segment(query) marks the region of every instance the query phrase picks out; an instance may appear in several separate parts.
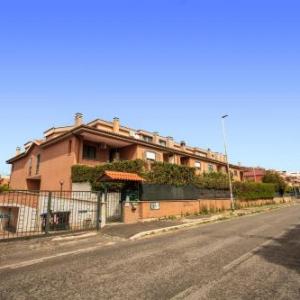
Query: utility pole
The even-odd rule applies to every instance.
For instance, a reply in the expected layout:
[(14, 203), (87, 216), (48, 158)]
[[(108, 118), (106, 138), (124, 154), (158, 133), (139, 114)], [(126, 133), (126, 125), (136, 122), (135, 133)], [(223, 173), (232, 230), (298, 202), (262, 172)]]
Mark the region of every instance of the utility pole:
[(228, 116), (229, 115), (224, 115), (221, 117), (222, 121), (222, 127), (223, 131), (224, 147), (225, 153), (227, 165), (228, 178), (229, 184), (230, 193), (231, 205), (232, 210), (236, 209), (235, 208), (233, 193), (232, 182), (231, 178), (231, 174), (229, 160), (227, 148), (226, 135), (225, 124), (225, 120)]

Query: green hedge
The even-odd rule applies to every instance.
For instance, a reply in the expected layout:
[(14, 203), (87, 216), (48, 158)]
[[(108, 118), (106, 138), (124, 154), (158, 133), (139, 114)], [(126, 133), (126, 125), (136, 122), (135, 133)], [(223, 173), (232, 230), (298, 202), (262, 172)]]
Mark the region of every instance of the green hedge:
[(213, 172), (211, 173), (205, 173), (196, 177), (195, 182), (195, 183), (198, 187), (206, 189), (223, 190), (229, 189), (228, 177), (227, 174), (222, 173), (218, 172)]
[(9, 186), (7, 185), (0, 185), (0, 193), (3, 192), (8, 191), (9, 190)]
[[(103, 183), (99, 182), (99, 178), (104, 174), (104, 171), (108, 170), (124, 172), (129, 172), (136, 173), (144, 177), (145, 169), (145, 162), (142, 160), (133, 160), (131, 161), (120, 161), (97, 166), (93, 167), (82, 165), (74, 165), (72, 168), (72, 182), (90, 182), (93, 190), (103, 190)], [(110, 184), (110, 188), (116, 187), (116, 188), (120, 187), (120, 184)]]
[(144, 168), (145, 164), (143, 160), (134, 160), (132, 161), (120, 161), (97, 166), (93, 167), (82, 165), (74, 165), (72, 168), (72, 181), (75, 182), (88, 182), (86, 181), (92, 182), (97, 180), (103, 175), (105, 170), (110, 170), (124, 172), (133, 172), (142, 175), (146, 169)]
[[(213, 172), (200, 175), (195, 175), (195, 169), (187, 166), (182, 166), (168, 163), (158, 162), (154, 162), (150, 171), (146, 171), (146, 163), (142, 160), (135, 160), (131, 161), (120, 161), (92, 167), (81, 165), (76, 165), (72, 167), (72, 182), (90, 182), (92, 186), (93, 190), (103, 190), (104, 184), (99, 182), (99, 178), (103, 175), (105, 170), (109, 170), (136, 173), (143, 177), (148, 183), (159, 184), (165, 184), (177, 186), (192, 185), (205, 189), (224, 190), (228, 189), (228, 177), (226, 174)], [(237, 199), (244, 200), (269, 199), (273, 198), (275, 195), (275, 184), (244, 182), (234, 182), (233, 186), (234, 194)], [(123, 186), (122, 184), (109, 184), (111, 189), (112, 187), (117, 189)]]
[(237, 199), (242, 200), (248, 200), (267, 199), (271, 199), (275, 197), (275, 188), (274, 184), (261, 183), (247, 182), (235, 182), (233, 185), (233, 189), (234, 195)]
[(106, 164), (93, 167), (82, 165), (76, 165), (72, 167), (72, 182), (91, 182), (93, 189), (102, 189), (103, 184), (99, 182), (99, 178), (103, 175), (105, 170), (109, 170), (125, 172), (129, 172), (136, 173), (143, 177), (147, 182), (152, 183), (164, 184), (181, 185), (194, 184), (195, 180), (195, 169), (185, 166), (180, 166), (172, 164), (167, 163), (155, 162), (152, 165), (151, 171), (146, 171), (146, 163), (142, 160), (135, 160), (131, 161), (122, 161), (111, 163)]
[(154, 162), (152, 165), (151, 170), (145, 174), (145, 178), (149, 183), (162, 184), (168, 184), (177, 186), (184, 185), (193, 184), (195, 181), (195, 169), (187, 166), (183, 166), (167, 163), (158, 162)]
[(262, 181), (265, 183), (270, 183), (274, 184), (276, 192), (283, 196), (286, 191), (288, 186), (283, 178), (277, 172), (273, 171), (266, 171), (265, 175), (263, 176)]

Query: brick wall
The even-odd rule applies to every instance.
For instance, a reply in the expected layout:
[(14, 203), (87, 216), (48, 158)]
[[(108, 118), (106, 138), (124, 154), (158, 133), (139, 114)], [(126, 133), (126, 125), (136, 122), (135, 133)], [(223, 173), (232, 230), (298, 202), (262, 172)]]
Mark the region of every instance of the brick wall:
[[(123, 222), (126, 224), (135, 223), (142, 219), (140, 213), (140, 204), (136, 202), (137, 203), (132, 204), (132, 203), (125, 202), (124, 204), (123, 202), (122, 214), (123, 212)], [(136, 207), (134, 206), (135, 204), (136, 206)]]
[(243, 208), (257, 206), (269, 205), (274, 204), (288, 203), (292, 201), (292, 198), (290, 197), (277, 197), (273, 199), (261, 199), (253, 201), (236, 201), (237, 206)]
[[(173, 216), (183, 216), (187, 214), (193, 214), (198, 213), (205, 210), (210, 210), (214, 211), (221, 210), (229, 210), (231, 207), (231, 199), (224, 199), (208, 200), (203, 199), (199, 200), (177, 200), (171, 201), (167, 200), (161, 201), (143, 201), (131, 203), (132, 202), (127, 202), (123, 203), (123, 223), (134, 223), (145, 220), (150, 219), (156, 219), (168, 217)], [(254, 206), (258, 206), (291, 202), (291, 197), (286, 197), (284, 198), (264, 199), (253, 201), (236, 201), (236, 205), (241, 208)], [(157, 210), (152, 207), (155, 203), (158, 204)]]
[[(206, 200), (200, 199), (202, 200), (192, 200), (156, 201), (143, 201), (134, 203), (123, 203), (123, 222), (126, 223), (136, 223), (134, 222), (150, 219), (155, 219), (173, 216), (182, 216), (182, 215), (198, 213), (205, 209), (211, 210), (213, 209), (226, 210), (230, 209), (230, 199)], [(155, 204), (155, 203), (159, 204), (159, 209), (155, 209), (151, 206)]]

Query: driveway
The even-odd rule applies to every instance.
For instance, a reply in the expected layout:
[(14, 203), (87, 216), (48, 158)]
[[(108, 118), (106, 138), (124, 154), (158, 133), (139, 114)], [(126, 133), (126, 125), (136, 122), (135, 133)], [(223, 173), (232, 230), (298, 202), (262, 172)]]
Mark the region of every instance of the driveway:
[(300, 299), (300, 206), (297, 205), (266, 213), (234, 219), (218, 223), (202, 225), (198, 227), (160, 235), (137, 241), (125, 241), (84, 252), (80, 252), (31, 264), (16, 265), (14, 268), (0, 269), (0, 299), (164, 299)]

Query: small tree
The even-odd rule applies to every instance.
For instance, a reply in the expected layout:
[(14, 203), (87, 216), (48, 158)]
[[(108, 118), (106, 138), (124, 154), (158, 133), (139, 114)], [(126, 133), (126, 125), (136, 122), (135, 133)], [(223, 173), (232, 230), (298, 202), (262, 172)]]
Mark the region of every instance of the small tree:
[(3, 192), (8, 191), (9, 190), (9, 186), (7, 185), (0, 185), (0, 193)]
[(275, 190), (282, 196), (283, 196), (287, 188), (287, 185), (283, 178), (276, 172), (274, 171), (267, 171), (262, 179), (263, 184), (264, 183), (271, 183), (275, 185)]

